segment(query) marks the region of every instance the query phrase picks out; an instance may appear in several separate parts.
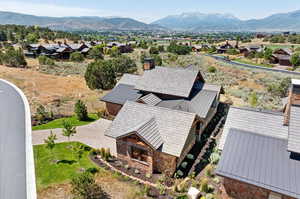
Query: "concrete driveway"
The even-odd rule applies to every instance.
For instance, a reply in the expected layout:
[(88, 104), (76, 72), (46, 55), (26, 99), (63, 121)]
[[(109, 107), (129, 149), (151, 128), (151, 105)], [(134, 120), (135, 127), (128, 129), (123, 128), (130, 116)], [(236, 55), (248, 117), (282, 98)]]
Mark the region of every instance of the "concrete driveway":
[[(102, 119), (101, 119), (88, 125), (82, 126), (77, 127), (77, 133), (69, 139), (71, 140), (69, 141), (77, 141), (87, 145), (94, 148), (110, 148), (111, 153), (116, 156), (116, 144), (115, 140), (111, 138), (104, 135), (105, 130), (110, 126), (111, 122), (110, 120)], [(50, 134), (50, 130), (39, 130), (37, 131), (33, 131), (32, 134), (32, 139), (33, 145), (45, 144), (44, 143), (44, 139), (46, 139)], [(62, 142), (66, 142), (68, 141), (67, 137), (63, 136), (62, 133), (62, 129), (52, 129), (52, 131), (57, 137), (58, 138), (56, 142), (58, 143)]]

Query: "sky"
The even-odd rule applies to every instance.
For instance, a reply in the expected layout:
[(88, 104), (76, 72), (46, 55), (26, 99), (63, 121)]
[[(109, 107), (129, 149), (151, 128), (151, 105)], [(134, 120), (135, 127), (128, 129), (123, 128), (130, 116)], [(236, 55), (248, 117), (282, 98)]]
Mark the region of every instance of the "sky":
[(0, 0), (0, 10), (30, 14), (41, 16), (52, 16), (56, 17), (67, 16), (98, 16), (105, 17), (110, 16), (129, 17), (144, 22), (149, 23), (166, 16), (188, 12), (214, 13), (231, 14), (241, 19), (245, 19), (262, 18), (277, 13), (283, 13), (298, 10), (300, 10), (300, 0), (216, 0)]

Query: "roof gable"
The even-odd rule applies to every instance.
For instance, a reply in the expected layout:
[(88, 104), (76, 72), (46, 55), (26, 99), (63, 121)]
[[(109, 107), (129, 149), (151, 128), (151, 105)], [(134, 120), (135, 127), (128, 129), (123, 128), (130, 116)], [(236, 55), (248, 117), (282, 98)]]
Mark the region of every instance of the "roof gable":
[(155, 106), (151, 106), (131, 101), (127, 101), (122, 108), (114, 120), (109, 128), (105, 133), (105, 135), (115, 138), (128, 134), (131, 129), (135, 129), (150, 118), (154, 117), (160, 136), (163, 141), (163, 145), (158, 149), (161, 151), (168, 154), (178, 157), (180, 157), (189, 134), (193, 125), (196, 115), (192, 113), (183, 112)]
[(133, 128), (128, 130), (128, 133), (125, 133), (125, 134), (118, 137), (116, 138), (126, 137), (131, 134), (135, 134), (139, 137), (148, 145), (155, 150), (156, 150), (164, 143), (163, 139), (162, 139), (158, 129), (158, 126), (155, 120), (155, 117), (151, 117), (153, 118), (147, 119), (145, 121)]
[(148, 92), (154, 93), (165, 94), (169, 95), (182, 97), (186, 98), (189, 97), (190, 93), (195, 82), (200, 72), (193, 70), (187, 70), (183, 68), (160, 67), (156, 66), (153, 70), (146, 70), (140, 80), (136, 82), (136, 89)]

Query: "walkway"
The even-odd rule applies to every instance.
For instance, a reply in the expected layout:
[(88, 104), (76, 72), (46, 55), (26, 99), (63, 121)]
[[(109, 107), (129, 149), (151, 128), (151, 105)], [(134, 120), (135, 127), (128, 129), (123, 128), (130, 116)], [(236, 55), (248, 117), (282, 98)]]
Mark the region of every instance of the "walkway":
[[(93, 148), (110, 148), (112, 154), (116, 156), (116, 144), (115, 140), (104, 135), (105, 130), (110, 126), (111, 122), (110, 120), (102, 119), (99, 120), (88, 125), (82, 126), (77, 127), (77, 133), (69, 139), (71, 140), (69, 141), (77, 141), (87, 145)], [(50, 130), (37, 130), (39, 131), (34, 131), (32, 132), (33, 144), (34, 145), (44, 144), (44, 139), (46, 139), (50, 134)], [(60, 143), (61, 142), (66, 142), (68, 141), (67, 137), (66, 137), (62, 135), (62, 129), (52, 129), (52, 131), (57, 137), (58, 138), (56, 142)]]

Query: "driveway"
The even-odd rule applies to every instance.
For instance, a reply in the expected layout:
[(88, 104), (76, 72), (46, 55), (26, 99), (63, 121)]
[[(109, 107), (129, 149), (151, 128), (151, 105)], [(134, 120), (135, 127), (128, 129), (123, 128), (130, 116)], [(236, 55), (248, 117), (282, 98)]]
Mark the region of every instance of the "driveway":
[[(87, 145), (93, 148), (110, 148), (111, 153), (116, 156), (116, 144), (115, 140), (111, 138), (104, 135), (105, 130), (110, 126), (111, 122), (112, 121), (104, 119), (100, 119), (88, 125), (82, 126), (77, 127), (77, 133), (69, 139), (71, 140), (69, 141), (77, 141)], [(50, 134), (50, 130), (39, 130), (37, 131), (33, 131), (32, 134), (32, 139), (33, 145), (35, 145), (44, 144), (44, 139), (46, 139)], [(52, 129), (52, 133), (56, 134), (57, 138), (56, 142), (58, 143), (63, 142), (67, 142), (68, 141), (67, 137), (63, 136), (62, 133), (62, 129)]]

